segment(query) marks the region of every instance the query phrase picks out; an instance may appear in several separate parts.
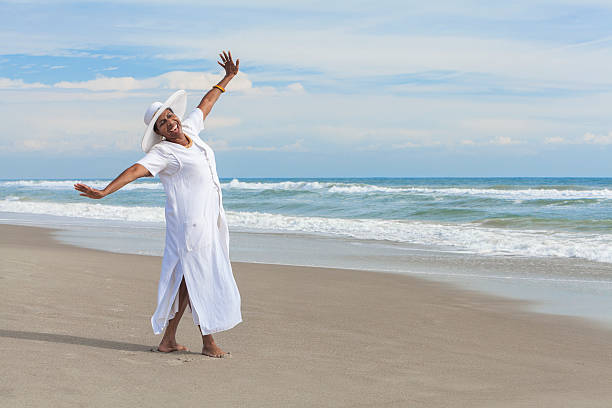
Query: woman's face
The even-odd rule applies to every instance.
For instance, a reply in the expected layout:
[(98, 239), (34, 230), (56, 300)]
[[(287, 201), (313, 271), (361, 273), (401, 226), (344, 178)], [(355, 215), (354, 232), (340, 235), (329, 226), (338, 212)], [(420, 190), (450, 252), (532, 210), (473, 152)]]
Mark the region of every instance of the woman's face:
[(177, 139), (181, 136), (182, 132), (182, 126), (179, 118), (174, 114), (170, 108), (166, 108), (158, 118), (155, 124), (155, 131), (160, 135), (171, 141)]

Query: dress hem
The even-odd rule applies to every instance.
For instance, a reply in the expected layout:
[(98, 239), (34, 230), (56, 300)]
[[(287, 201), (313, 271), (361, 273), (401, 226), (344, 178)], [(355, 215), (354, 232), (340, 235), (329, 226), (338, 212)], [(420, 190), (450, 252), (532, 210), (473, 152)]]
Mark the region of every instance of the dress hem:
[[(220, 327), (218, 328), (207, 330), (200, 330), (203, 335), (213, 334), (216, 333), (223, 331), (229, 330), (233, 328), (243, 321), (242, 319), (241, 319), (236, 322), (229, 325)], [(162, 330), (157, 331), (153, 328), (154, 335), (157, 335), (162, 334), (167, 325), (167, 324), (160, 329)], [(194, 325), (198, 326), (196, 325), (194, 321)]]

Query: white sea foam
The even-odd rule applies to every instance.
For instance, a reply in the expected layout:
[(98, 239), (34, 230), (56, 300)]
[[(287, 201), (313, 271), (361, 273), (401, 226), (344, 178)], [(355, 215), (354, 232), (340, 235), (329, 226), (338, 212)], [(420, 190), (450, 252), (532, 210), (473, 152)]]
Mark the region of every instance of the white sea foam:
[(392, 187), (357, 183), (289, 181), (264, 183), (260, 182), (244, 182), (234, 178), (231, 182), (221, 185), (226, 189), (259, 190), (301, 190), (350, 194), (378, 193), (407, 194), (441, 196), (463, 196), (486, 197), (513, 200), (525, 200), (548, 199), (556, 200), (571, 199), (612, 199), (612, 190), (606, 189), (577, 190), (548, 188), (544, 189), (518, 189), (476, 188), (458, 188), (454, 187), (444, 188), (434, 188), (407, 186)]
[(477, 254), (539, 256), (575, 257), (604, 262), (612, 262), (612, 238), (593, 234), (563, 233), (554, 233), (547, 231), (520, 231), (478, 227), (470, 224), (445, 224), (414, 221), (405, 221), (366, 219), (350, 219), (311, 217), (301, 217), (249, 212), (228, 213), (231, 226), (268, 231), (285, 231), (326, 234), (360, 239), (385, 240), (415, 244), (448, 247), (466, 250)]
[[(16, 180), (12, 181), (0, 181), (0, 187), (25, 187), (33, 189), (58, 190), (72, 190), (75, 183), (80, 183), (85, 184), (94, 188), (100, 189), (105, 187), (111, 181), (107, 180)], [(124, 190), (149, 189), (163, 190), (162, 184), (158, 182), (148, 183), (134, 182), (123, 187)]]
[(372, 185), (350, 184), (334, 184), (327, 190), (331, 193), (375, 193), (379, 192), (390, 193), (400, 193), (406, 191), (405, 189), (379, 186)]
[(227, 189), (260, 190), (320, 190), (328, 188), (331, 184), (326, 182), (312, 182), (300, 181), (296, 182), (292, 181), (287, 181), (271, 183), (259, 182), (245, 182), (234, 179), (227, 183), (223, 183), (222, 186)]
[[(238, 212), (228, 211), (228, 220), (232, 229), (265, 232), (289, 232), (315, 234), (371, 240), (383, 240), (461, 250), (484, 255), (506, 255), (576, 257), (595, 261), (612, 263), (612, 236), (605, 235), (542, 231), (522, 231), (480, 227), (472, 224), (446, 224), (429, 222), (368, 219), (350, 219), (315, 217), (303, 217), (254, 212)], [(159, 207), (132, 207), (105, 205), (97, 203), (53, 203), (6, 200), (0, 200), (0, 211), (77, 217), (93, 219), (122, 220), (136, 222), (149, 222), (164, 223), (164, 209)]]
[(545, 200), (549, 199), (554, 200), (581, 199), (612, 199), (612, 190), (608, 189), (576, 190), (552, 189), (522, 189), (510, 190), (474, 188), (441, 188), (437, 189), (425, 188), (411, 188), (406, 190), (416, 194), (435, 195), (462, 196), (469, 196), (486, 197), (513, 200)]
[[(445, 196), (456, 197), (466, 196), (470, 197), (493, 198), (508, 200), (512, 200), (519, 203), (526, 200), (563, 200), (592, 199), (605, 200), (612, 199), (612, 189), (603, 188), (599, 189), (580, 190), (547, 188), (543, 189), (534, 188), (526, 189), (470, 188), (448, 187), (433, 188), (429, 187), (401, 186), (393, 187), (359, 183), (303, 181), (254, 182), (235, 179), (221, 185), (224, 190), (236, 190), (259, 191), (269, 190), (284, 191), (312, 191), (321, 193), (342, 194), (362, 194), (383, 193), (403, 195), (411, 195), (432, 196), (438, 199)], [(83, 183), (96, 188), (104, 188), (110, 180), (15, 180), (13, 181), (0, 181), (0, 187), (26, 187), (34, 189), (54, 189), (59, 190), (72, 189), (75, 183)], [(134, 182), (123, 187), (124, 190), (146, 189), (151, 190), (164, 190), (161, 182)]]
[(97, 203), (66, 203), (26, 201), (0, 200), (0, 211), (7, 212), (39, 214), (105, 220), (118, 220), (138, 222), (164, 222), (164, 209), (157, 207), (143, 207), (131, 206), (133, 207), (106, 205)]

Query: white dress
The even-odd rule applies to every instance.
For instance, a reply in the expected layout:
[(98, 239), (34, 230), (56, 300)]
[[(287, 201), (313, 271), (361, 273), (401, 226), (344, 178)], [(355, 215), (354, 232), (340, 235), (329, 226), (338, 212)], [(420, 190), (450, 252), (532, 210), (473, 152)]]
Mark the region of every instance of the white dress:
[(203, 128), (203, 113), (197, 108), (182, 120), (183, 132), (194, 142), (188, 147), (166, 141), (156, 144), (138, 163), (144, 166), (153, 176), (158, 175), (166, 193), (166, 239), (158, 290), (157, 307), (151, 321), (154, 333), (159, 335), (178, 310), (178, 289), (184, 276), (189, 295), (194, 324), (199, 325), (203, 335), (230, 329), (242, 321), (240, 306), (241, 300), (231, 267), (229, 255), (229, 233), (225, 214), (222, 203), (222, 194), (213, 150), (197, 136)]

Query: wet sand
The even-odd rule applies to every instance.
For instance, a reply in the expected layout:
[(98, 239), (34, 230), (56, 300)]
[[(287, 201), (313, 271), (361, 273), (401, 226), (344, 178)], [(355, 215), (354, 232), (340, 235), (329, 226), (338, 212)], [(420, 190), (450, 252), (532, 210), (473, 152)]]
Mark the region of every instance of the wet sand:
[(161, 257), (118, 254), (67, 246), (51, 239), (49, 230), (30, 227), (0, 225), (0, 345), (2, 353), (0, 407), (59, 406), (63, 407), (206, 406), (283, 407), (292, 406), (371, 407), (612, 407), (612, 331), (581, 319), (528, 312), (516, 301), (490, 296), (408, 276), (335, 269), (240, 263), (232, 264), (243, 301), (243, 322), (232, 330), (214, 335), (219, 345), (234, 356), (230, 359), (214, 359), (200, 355), (201, 339), (187, 311), (179, 328), (178, 339), (193, 351), (167, 354), (152, 352), (162, 336), (154, 336), (149, 321), (155, 305)]

